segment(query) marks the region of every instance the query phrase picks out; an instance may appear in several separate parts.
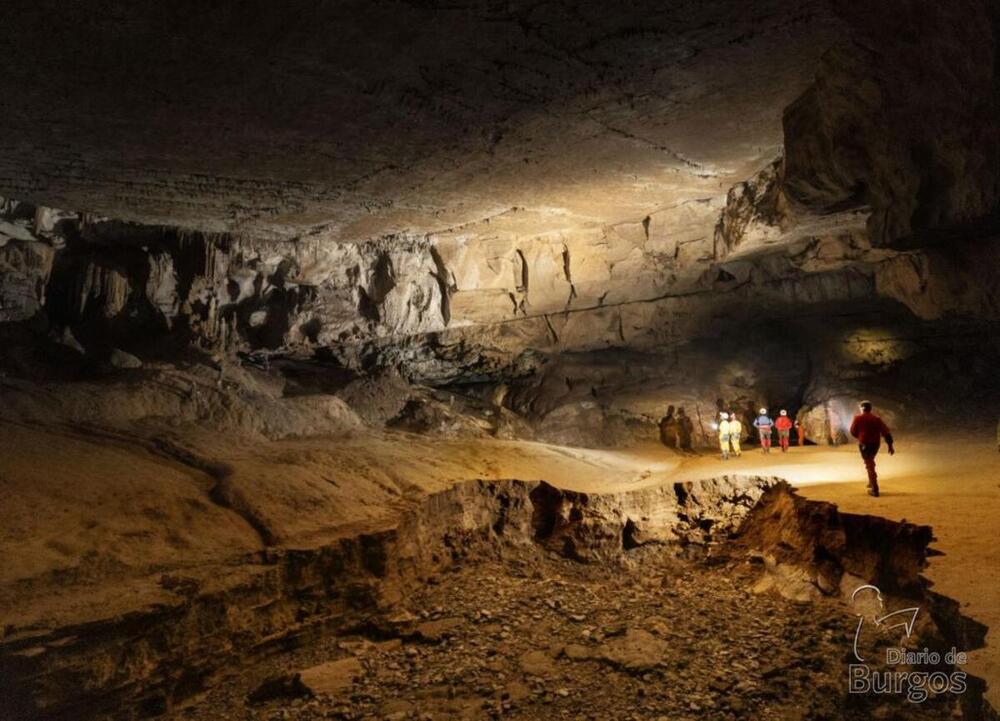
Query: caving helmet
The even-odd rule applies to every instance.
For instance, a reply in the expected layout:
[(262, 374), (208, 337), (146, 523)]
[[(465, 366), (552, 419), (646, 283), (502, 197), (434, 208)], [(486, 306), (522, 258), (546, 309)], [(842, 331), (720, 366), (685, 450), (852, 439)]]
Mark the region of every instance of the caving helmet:
[(720, 416), (722, 420), (727, 420), (729, 416), (728, 417), (728, 413), (724, 412), (720, 412)]
[(765, 415), (767, 414), (767, 410), (766, 408), (762, 408), (759, 410), (759, 414), (761, 415)]
[(787, 416), (787, 411), (783, 409), (783, 410), (780, 411), (780, 415), (783, 416)]

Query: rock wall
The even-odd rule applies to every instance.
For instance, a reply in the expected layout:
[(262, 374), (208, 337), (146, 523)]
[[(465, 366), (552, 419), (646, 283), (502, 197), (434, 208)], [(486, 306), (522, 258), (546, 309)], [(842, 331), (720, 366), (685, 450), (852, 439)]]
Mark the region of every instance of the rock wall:
[[(901, 0), (871, 12), (851, 3), (838, 8), (840, 19), (796, 20), (830, 42), (813, 82), (784, 112), (783, 147), (765, 141), (733, 167), (697, 161), (626, 123), (636, 106), (592, 116), (606, 135), (644, 147), (643, 158), (606, 159), (599, 181), (572, 184), (588, 208), (557, 197), (566, 169), (548, 155), (531, 177), (552, 203), (498, 200), (468, 208), (464, 199), (421, 224), (386, 197), (367, 209), (379, 222), (354, 221), (352, 234), (330, 224), (254, 232), (252, 225), (191, 221), (198, 228), (231, 228), (216, 234), (173, 226), (124, 221), (5, 200), (0, 206), (0, 359), (14, 375), (74, 378), (110, 368), (137, 370), (144, 362), (206, 360), (218, 368), (237, 354), (266, 368), (271, 358), (313, 361), (352, 373), (391, 371), (414, 383), (454, 387), (488, 386), (482, 397), (503, 396), (498, 406), (541, 422), (540, 437), (562, 442), (617, 443), (620, 439), (655, 436), (654, 421), (671, 405), (694, 414), (696, 438), (708, 439), (707, 423), (723, 404), (749, 408), (758, 403), (804, 406), (819, 438), (838, 438), (836, 405), (856, 394), (880, 396), (899, 413), (916, 402), (906, 386), (923, 374), (954, 381), (954, 363), (966, 363), (958, 381), (993, 385), (980, 359), (995, 358), (1000, 289), (992, 269), (1000, 258), (990, 220), (998, 205), (995, 52), (996, 12), (981, 0), (931, 8)], [(555, 127), (525, 118), (518, 127), (499, 130), (487, 163), (505, 182), (446, 175), (427, 185), (453, 188), (496, 181), (497, 193), (525, 173), (509, 171), (503, 150), (514, 137), (523, 151)], [(669, 157), (656, 167), (666, 180), (620, 180), (624, 168), (646, 167), (651, 150)], [(400, 423), (431, 426), (440, 409), (410, 407)], [(614, 186), (617, 211), (601, 203), (602, 188)], [(765, 370), (783, 356), (784, 385)], [(206, 178), (183, 190), (211, 195), (212, 183)], [(968, 339), (978, 333), (989, 341), (979, 349)], [(787, 77), (783, 92), (804, 86)]]
[(768, 211), (774, 201), (777, 165), (733, 193), (721, 214), (700, 208), (700, 235), (683, 244), (673, 235), (666, 251), (653, 222), (608, 228), (592, 238), (498, 239), (487, 243), (454, 236), (390, 237), (363, 244), (329, 244), (307, 238), (294, 242), (259, 241), (69, 216), (56, 231), (42, 231), (33, 219), (35, 208), (13, 204), (1, 232), (5, 321), (25, 321), (43, 311), (56, 331), (68, 326), (85, 346), (128, 339), (130, 329), (168, 333), (183, 328), (205, 346), (245, 350), (325, 347), (454, 331), (467, 337), (507, 338), (509, 347), (587, 350), (611, 346), (644, 348), (698, 337), (695, 327), (728, 308), (758, 302), (763, 310), (828, 302), (896, 300), (920, 318), (937, 319), (950, 314), (996, 317), (996, 282), (984, 269), (997, 256), (993, 245), (966, 243), (943, 249), (895, 251), (872, 249), (862, 231), (850, 228), (824, 234), (804, 233), (796, 217), (801, 239), (782, 232), (779, 219)]
[(973, 229), (984, 224), (995, 227), (995, 215), (1000, 197), (1000, 131), (994, 119), (1000, 104), (1000, 77), (998, 59), (998, 16), (995, 3), (979, 0), (939, 4), (902, 0), (873, 6), (859, 2), (837, 3), (837, 11), (851, 27), (848, 41), (838, 43), (825, 54), (812, 87), (785, 111), (786, 191), (817, 211), (870, 205), (869, 235), (874, 245), (886, 246), (907, 238), (949, 235), (956, 226)]
[[(828, 404), (835, 400), (847, 415), (855, 394), (881, 397), (889, 408), (928, 415), (948, 404), (928, 396), (921, 406), (909, 384), (923, 374), (941, 378), (944, 384), (990, 382), (987, 367), (1000, 348), (974, 341), (998, 320), (997, 244), (976, 237), (944, 247), (874, 249), (866, 237), (863, 212), (822, 217), (786, 197), (783, 163), (777, 161), (752, 180), (732, 190), (721, 212), (708, 205), (696, 211), (698, 234), (665, 254), (655, 220), (605, 229), (591, 237), (496, 238), (488, 242), (458, 234), (384, 238), (368, 243), (330, 244), (309, 236), (294, 242), (189, 233), (7, 203), (1, 255), (8, 269), (0, 280), (8, 321), (0, 330), (9, 339), (0, 354), (10, 372), (35, 378), (70, 377), (95, 368), (134, 368), (166, 360), (175, 363), (199, 349), (218, 367), (235, 352), (266, 367), (271, 357), (310, 362), (343, 375), (390, 369), (411, 382), (440, 386), (490, 385), (483, 398), (501, 392), (500, 406), (538, 421), (537, 438), (563, 443), (614, 445), (659, 436), (655, 424), (671, 405), (692, 415), (694, 445), (710, 442), (710, 422), (724, 405), (751, 413), (758, 406), (805, 407), (817, 440), (841, 438)], [(399, 422), (430, 425), (426, 404)], [(967, 369), (955, 381), (952, 365), (958, 361)]]
[[(581, 352), (654, 354), (674, 373), (673, 388), (653, 371), (638, 379), (658, 388), (655, 403), (714, 413), (714, 404), (774, 396), (815, 409), (932, 363), (935, 377), (947, 374), (934, 352), (959, 362), (967, 341), (949, 351), (934, 339), (979, 332), (992, 359), (998, 310), (996, 212), (1000, 201), (996, 8), (985, 0), (937, 4), (897, 0), (880, 5), (773, 0), (750, 17), (717, 3), (519, 7), (465, 2), (445, 9), (405, 3), (390, 13), (321, 4), (273, 23), (234, 23), (229, 9), (195, 23), (183, 9), (151, 12), (142, 2), (84, 24), (80, 8), (46, 23), (6, 28), (12, 48), (49, 26), (61, 41), (33, 43), (58, 72), (44, 74), (61, 92), (47, 95), (28, 59), (15, 55), (1, 81), (23, 105), (1, 121), (0, 190), (33, 201), (0, 200), (0, 363), (13, 374), (73, 378), (112, 368), (135, 371), (143, 362), (242, 359), (263, 365), (278, 355), (366, 373), (390, 368), (411, 382), (442, 386), (515, 383), (507, 403), (548, 416), (548, 438), (561, 439), (582, 423), (616, 438), (649, 433), (650, 413), (622, 377), (613, 389), (602, 360), (560, 378), (561, 355)], [(784, 343), (792, 391), (742, 390), (709, 377), (681, 392), (703, 340), (722, 350)], [(890, 364), (851, 359), (845, 338), (889, 318), (920, 350)], [(314, 33), (321, 26), (364, 40), (362, 53), (346, 55)], [(395, 51), (411, 26), (450, 28)], [(619, 407), (579, 393), (590, 388), (637, 398)], [(121, 46), (87, 41), (83, 28), (103, 27)], [(121, 153), (108, 158), (107, 124), (120, 129)], [(184, 30), (166, 44), (156, 31), (166, 23)], [(118, 52), (134, 60), (135, 76), (122, 75)], [(198, 82), (176, 82), (196, 59)], [(424, 412), (411, 409), (409, 422), (425, 424)], [(247, 92), (249, 70), (264, 81)], [(742, 375), (761, 378), (754, 360)], [(689, 345), (684, 363), (668, 360)]]
[[(573, 236), (520, 237), (507, 233), (486, 241), (457, 232), (419, 236), (388, 236), (364, 243), (332, 243), (308, 235), (293, 242), (256, 240), (227, 235), (210, 235), (66, 214), (58, 229), (43, 230), (34, 216), (53, 212), (10, 200), (0, 231), (3, 245), (5, 321), (24, 321), (44, 310), (53, 326), (69, 327), (85, 346), (126, 335), (124, 316), (150, 321), (160, 331), (174, 331), (179, 323), (205, 345), (246, 350), (335, 345), (384, 338), (393, 339), (458, 327), (506, 322), (568, 311), (595, 309), (659, 297), (677, 283), (677, 273), (697, 274), (698, 263), (711, 258), (711, 236), (718, 208), (709, 203), (666, 210), (638, 222)], [(568, 324), (558, 317), (552, 331)]]

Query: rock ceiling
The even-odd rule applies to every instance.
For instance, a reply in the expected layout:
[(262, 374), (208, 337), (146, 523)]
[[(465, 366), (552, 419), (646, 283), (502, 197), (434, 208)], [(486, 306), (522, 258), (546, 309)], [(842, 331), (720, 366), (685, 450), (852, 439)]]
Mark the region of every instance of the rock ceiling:
[(658, 212), (700, 203), (712, 212), (695, 213), (697, 227), (713, 227), (728, 189), (763, 168), (782, 152), (782, 111), (810, 85), (820, 56), (844, 31), (825, 3), (813, 0), (637, 2), (358, 2), (244, 3), (209, 8), (198, 3), (26, 3), (0, 31), (4, 69), (0, 81), (6, 108), (0, 116), (0, 195), (132, 220), (216, 231), (235, 230), (257, 237), (317, 237), (353, 241), (400, 233), (423, 234), (450, 230), (474, 237), (509, 232), (522, 237), (637, 222)]
[(414, 378), (473, 378), (527, 349), (578, 350), (612, 347), (659, 349), (740, 326), (739, 312), (866, 303), (872, 313), (888, 304), (926, 320), (959, 314), (995, 317), (995, 283), (977, 270), (993, 263), (1000, 196), (1000, 83), (996, 3), (970, 0), (941, 4), (896, 0), (878, 6), (805, 0), (636, 2), (359, 2), (245, 3), (207, 8), (192, 2), (70, 4), (20, 1), (0, 30), (0, 95), (7, 101), (0, 122), (0, 204), (0, 321), (28, 321), (42, 313), (53, 335), (102, 356), (123, 345), (142, 355), (155, 327), (214, 349), (341, 353), (351, 364), (375, 345)]

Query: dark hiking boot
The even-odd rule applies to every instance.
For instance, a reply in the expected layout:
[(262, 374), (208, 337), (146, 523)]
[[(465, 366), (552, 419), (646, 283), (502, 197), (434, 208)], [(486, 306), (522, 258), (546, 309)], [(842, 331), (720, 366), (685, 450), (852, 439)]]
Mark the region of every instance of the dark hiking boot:
[(877, 486), (868, 486), (867, 491), (868, 495), (874, 497), (879, 497), (879, 490)]

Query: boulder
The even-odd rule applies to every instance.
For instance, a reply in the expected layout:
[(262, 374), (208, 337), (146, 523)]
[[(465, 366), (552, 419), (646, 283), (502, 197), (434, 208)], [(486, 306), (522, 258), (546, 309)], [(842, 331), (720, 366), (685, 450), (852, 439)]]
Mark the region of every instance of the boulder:
[(301, 683), (313, 694), (323, 694), (333, 696), (338, 696), (351, 688), (355, 682), (363, 676), (364, 669), (359, 659), (353, 656), (342, 659), (331, 661), (305, 669), (300, 674)]
[(595, 656), (611, 665), (632, 673), (640, 673), (648, 671), (663, 663), (667, 658), (670, 647), (669, 643), (654, 636), (648, 632), (640, 629), (628, 629), (623, 636), (617, 637), (600, 646)]
[(121, 369), (137, 369), (143, 366), (142, 361), (134, 355), (120, 349), (116, 348), (111, 351), (109, 359), (110, 364), (115, 367)]
[(529, 675), (544, 677), (550, 677), (557, 674), (557, 669), (554, 661), (549, 655), (544, 652), (539, 650), (525, 652), (518, 660), (523, 671)]

